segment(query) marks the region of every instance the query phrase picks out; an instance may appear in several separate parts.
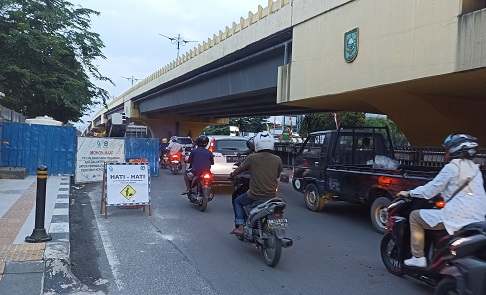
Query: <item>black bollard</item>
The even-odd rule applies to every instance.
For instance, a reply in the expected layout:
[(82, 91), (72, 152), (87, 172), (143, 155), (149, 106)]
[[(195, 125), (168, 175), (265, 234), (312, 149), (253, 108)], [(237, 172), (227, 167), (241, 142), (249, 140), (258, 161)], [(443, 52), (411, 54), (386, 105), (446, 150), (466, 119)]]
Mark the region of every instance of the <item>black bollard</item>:
[(46, 193), (47, 171), (47, 167), (43, 166), (39, 166), (37, 169), (37, 183), (36, 202), (35, 223), (35, 227), (31, 236), (27, 236), (24, 241), (32, 243), (44, 242), (52, 240), (52, 237), (46, 233), (44, 226), (45, 213)]

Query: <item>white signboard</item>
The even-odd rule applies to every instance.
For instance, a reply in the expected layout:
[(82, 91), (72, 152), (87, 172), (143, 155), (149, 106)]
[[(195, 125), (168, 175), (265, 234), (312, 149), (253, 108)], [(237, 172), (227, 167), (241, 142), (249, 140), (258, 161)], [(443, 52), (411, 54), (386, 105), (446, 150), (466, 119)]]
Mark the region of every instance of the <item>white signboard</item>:
[(108, 163), (106, 169), (105, 204), (108, 206), (137, 205), (150, 204), (150, 172), (148, 164), (142, 163)]
[(104, 163), (107, 162), (120, 163), (125, 162), (125, 143), (124, 139), (103, 138), (85, 137), (78, 137), (75, 177), (75, 183), (100, 182), (103, 180), (103, 175)]

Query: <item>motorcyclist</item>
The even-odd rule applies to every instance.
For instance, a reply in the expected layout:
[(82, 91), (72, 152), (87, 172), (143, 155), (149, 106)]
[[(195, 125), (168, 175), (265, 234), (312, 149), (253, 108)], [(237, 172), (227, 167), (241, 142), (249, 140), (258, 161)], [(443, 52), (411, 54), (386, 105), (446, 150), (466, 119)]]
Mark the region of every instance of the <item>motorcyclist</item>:
[(242, 235), (244, 231), (243, 227), (244, 221), (244, 206), (249, 205), (258, 200), (262, 200), (274, 198), (276, 194), (279, 176), (283, 170), (283, 165), (280, 157), (273, 154), (274, 144), (274, 139), (272, 135), (265, 131), (257, 134), (254, 138), (254, 142), (255, 152), (247, 157), (240, 166), (235, 169), (230, 175), (230, 178), (244, 171), (249, 170), (251, 174), (249, 190), (236, 198), (234, 202), (236, 217), (235, 223), (238, 227), (230, 232), (231, 234)]
[(169, 159), (170, 159), (172, 155), (176, 154), (180, 155), (179, 156), (180, 159), (182, 155), (182, 145), (177, 142), (177, 138), (175, 136), (173, 137), (172, 137), (168, 146), (167, 145), (167, 150), (169, 153)]
[(215, 164), (214, 163), (214, 157), (213, 153), (205, 148), (209, 142), (209, 138), (205, 135), (199, 135), (196, 140), (196, 144), (197, 148), (192, 150), (187, 161), (190, 165), (190, 168), (186, 170), (184, 174), (184, 178), (186, 186), (187, 191), (183, 193), (189, 195), (191, 191), (192, 181), (195, 177), (207, 171), (210, 171), (211, 165)]
[(162, 165), (163, 157), (164, 153), (166, 153), (166, 149), (167, 149), (169, 143), (168, 142), (167, 138), (163, 138), (159, 146), (159, 161)]
[(478, 149), (477, 138), (464, 134), (450, 134), (444, 142), (446, 160), (450, 162), (444, 166), (436, 177), (428, 183), (411, 190), (398, 192), (397, 196), (406, 197), (416, 197), (429, 199), (441, 193), (446, 205), (442, 210), (430, 209), (413, 210), (410, 215), (411, 246), (412, 258), (405, 260), (404, 265), (419, 267), (427, 267), (427, 261), (424, 255), (424, 229), (431, 230), (440, 230), (445, 228), (450, 235), (470, 223), (484, 221), (486, 212), (486, 195), (483, 185), (483, 178), (478, 165), (472, 161)]

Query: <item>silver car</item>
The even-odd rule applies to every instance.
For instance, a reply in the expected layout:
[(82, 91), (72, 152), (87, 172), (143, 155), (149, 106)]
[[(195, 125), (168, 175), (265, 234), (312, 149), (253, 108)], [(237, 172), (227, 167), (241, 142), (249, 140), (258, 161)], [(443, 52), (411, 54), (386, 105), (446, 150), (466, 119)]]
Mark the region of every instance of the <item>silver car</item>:
[(224, 185), (231, 185), (232, 183), (228, 178), (230, 173), (234, 170), (234, 164), (243, 160), (246, 156), (250, 154), (250, 150), (247, 145), (248, 138), (238, 136), (214, 135), (208, 135), (209, 142), (206, 148), (212, 151), (214, 156), (214, 164), (211, 168), (213, 178), (212, 182), (213, 186)]

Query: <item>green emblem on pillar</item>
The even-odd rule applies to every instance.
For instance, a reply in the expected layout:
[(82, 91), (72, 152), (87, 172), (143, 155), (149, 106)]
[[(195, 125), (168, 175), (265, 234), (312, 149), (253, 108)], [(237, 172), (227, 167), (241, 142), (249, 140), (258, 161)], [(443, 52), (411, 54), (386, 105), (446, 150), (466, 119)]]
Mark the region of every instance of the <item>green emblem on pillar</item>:
[(349, 63), (353, 62), (356, 58), (358, 53), (358, 40), (359, 34), (358, 28), (356, 28), (344, 34), (344, 55), (345, 61)]

